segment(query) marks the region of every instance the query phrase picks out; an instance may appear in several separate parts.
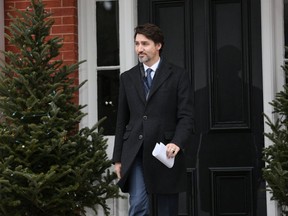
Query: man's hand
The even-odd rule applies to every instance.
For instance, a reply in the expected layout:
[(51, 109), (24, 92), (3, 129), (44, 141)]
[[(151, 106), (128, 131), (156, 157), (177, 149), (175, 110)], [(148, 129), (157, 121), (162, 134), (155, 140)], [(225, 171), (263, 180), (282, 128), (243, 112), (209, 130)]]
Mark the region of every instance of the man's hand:
[(172, 143), (168, 143), (166, 146), (166, 153), (168, 158), (170, 158), (175, 157), (180, 150), (180, 149), (176, 144)]
[(119, 180), (120, 178), (121, 180), (121, 163), (119, 162), (114, 164), (114, 169), (116, 174)]

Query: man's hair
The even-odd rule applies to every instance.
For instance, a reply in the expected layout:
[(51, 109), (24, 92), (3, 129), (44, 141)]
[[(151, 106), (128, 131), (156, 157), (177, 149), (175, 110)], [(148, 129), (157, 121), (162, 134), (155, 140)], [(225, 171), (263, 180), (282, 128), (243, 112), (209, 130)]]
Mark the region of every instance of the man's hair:
[(164, 46), (164, 36), (162, 31), (157, 25), (149, 23), (148, 23), (141, 25), (137, 26), (134, 30), (135, 32), (134, 37), (134, 41), (135, 39), (137, 34), (141, 34), (143, 35), (154, 42), (155, 44), (159, 43), (162, 45), (160, 51), (159, 49), (160, 54), (161, 54), (163, 46)]

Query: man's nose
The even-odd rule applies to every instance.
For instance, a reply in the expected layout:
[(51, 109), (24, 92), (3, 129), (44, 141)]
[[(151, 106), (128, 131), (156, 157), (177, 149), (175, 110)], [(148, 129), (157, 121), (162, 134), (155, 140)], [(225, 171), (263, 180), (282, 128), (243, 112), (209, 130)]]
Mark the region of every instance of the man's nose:
[(145, 48), (141, 45), (140, 44), (137, 48), (138, 53), (139, 52), (142, 52), (144, 49)]

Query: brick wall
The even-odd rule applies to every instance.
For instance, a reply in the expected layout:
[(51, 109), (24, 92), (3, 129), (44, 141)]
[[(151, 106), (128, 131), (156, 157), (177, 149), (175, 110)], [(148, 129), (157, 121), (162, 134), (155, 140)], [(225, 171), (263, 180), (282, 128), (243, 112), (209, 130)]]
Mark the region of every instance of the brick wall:
[[(74, 63), (78, 61), (78, 28), (77, 5), (77, 0), (42, 0), (46, 7), (46, 11), (54, 13), (52, 17), (55, 21), (51, 31), (51, 36), (58, 36), (63, 38), (63, 46), (60, 51), (60, 54), (59, 58), (63, 60), (65, 64), (69, 64)], [(5, 26), (9, 25), (10, 20), (7, 13), (13, 14), (11, 7), (14, 7), (18, 9), (26, 9), (29, 5), (31, 1), (25, 0), (4, 0)], [(12, 50), (14, 48), (5, 41), (5, 50)], [(74, 72), (76, 73), (72, 75), (76, 78), (78, 84), (78, 72)], [(75, 102), (78, 102), (78, 93), (75, 97)]]

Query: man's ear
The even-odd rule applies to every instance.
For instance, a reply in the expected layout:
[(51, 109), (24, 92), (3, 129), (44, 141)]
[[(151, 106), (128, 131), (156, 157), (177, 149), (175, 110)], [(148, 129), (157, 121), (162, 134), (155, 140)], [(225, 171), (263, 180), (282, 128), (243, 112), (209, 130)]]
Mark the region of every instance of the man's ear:
[(162, 47), (162, 44), (161, 43), (157, 43), (156, 45), (156, 49), (159, 51)]

